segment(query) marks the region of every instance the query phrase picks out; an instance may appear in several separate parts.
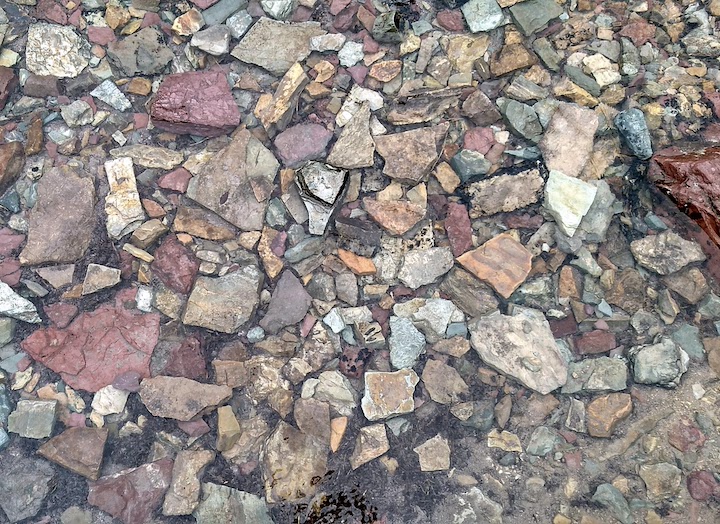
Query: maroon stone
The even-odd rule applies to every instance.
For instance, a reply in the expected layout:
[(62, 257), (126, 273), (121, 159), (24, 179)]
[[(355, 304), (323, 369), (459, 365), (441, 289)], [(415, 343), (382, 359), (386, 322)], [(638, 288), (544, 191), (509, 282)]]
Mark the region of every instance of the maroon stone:
[(647, 42), (655, 37), (656, 31), (656, 27), (641, 18), (624, 26), (619, 35), (630, 39), (636, 47), (642, 46)]
[(217, 3), (218, 0), (191, 0), (192, 3), (195, 4), (198, 8), (203, 10), (206, 9), (216, 3)]
[(219, 69), (175, 74), (166, 76), (159, 88), (150, 110), (150, 115), (154, 124), (159, 128), (173, 133), (198, 135), (211, 137), (226, 134), (234, 130), (240, 123), (241, 115), (232, 95), (225, 73)]
[(5, 256), (9, 255), (14, 251), (18, 249), (25, 240), (25, 235), (20, 234), (16, 234), (10, 229), (8, 227), (0, 229), (0, 256)]
[(111, 42), (115, 41), (116, 39), (114, 31), (109, 27), (102, 27), (89, 25), (87, 29), (88, 38), (91, 43), (97, 44), (103, 46), (107, 45)]
[(8, 98), (18, 84), (18, 79), (11, 68), (0, 66), (0, 111), (4, 108)]
[(456, 32), (463, 31), (465, 26), (464, 22), (464, 18), (459, 10), (444, 10), (437, 13), (436, 20), (438, 24), (446, 30)]
[(19, 284), (21, 276), (21, 267), (19, 262), (13, 258), (4, 258), (0, 263), (0, 280), (13, 288)]
[(155, 259), (152, 264), (153, 274), (159, 278), (166, 286), (179, 293), (188, 294), (192, 287), (196, 275), (199, 268), (199, 262), (192, 253), (180, 243), (175, 235), (168, 235), (161, 245), (154, 253)]
[(127, 524), (137, 524), (149, 522), (152, 514), (160, 505), (171, 480), (173, 461), (167, 457), (158, 461), (122, 471), (114, 475), (103, 477), (98, 480), (89, 483), (88, 503), (99, 508), (109, 514)]
[(178, 427), (192, 438), (196, 438), (201, 436), (210, 432), (210, 428), (206, 422), (201, 418), (194, 421), (178, 421), (177, 423)]
[(720, 117), (720, 92), (714, 92), (710, 93), (704, 93), (705, 99), (712, 104), (713, 112), (716, 117)]
[(359, 8), (358, 4), (352, 3), (335, 16), (332, 26), (337, 32), (344, 32), (350, 29), (355, 21), (355, 16)]
[(48, 305), (43, 308), (51, 323), (55, 325), (58, 328), (62, 329), (68, 326), (78, 313), (78, 307), (72, 304), (59, 302), (54, 304)]
[(462, 204), (453, 202), (448, 204), (448, 209), (445, 221), (445, 228), (453, 254), (456, 258), (461, 255), (473, 247), (472, 242), (472, 227), (466, 207)]
[(298, 124), (283, 131), (275, 138), (274, 143), (278, 156), (284, 165), (288, 167), (295, 167), (306, 161), (319, 159), (324, 157), (328, 143), (334, 134), (322, 125), (316, 124)]
[(330, 9), (329, 7), (330, 14), (334, 16), (338, 14), (350, 4), (352, 0), (332, 0), (330, 4)]
[(349, 346), (344, 348), (339, 360), (339, 371), (350, 378), (359, 378), (363, 376), (366, 364), (372, 353), (366, 348), (362, 348), (351, 346)]
[(358, 85), (362, 85), (370, 69), (363, 65), (359, 64), (351, 67), (347, 68), (347, 71), (353, 79)]
[(463, 147), (465, 149), (476, 151), (484, 155), (487, 154), (495, 143), (494, 134), (491, 128), (483, 127), (485, 128), (472, 128), (467, 131), (464, 136)]
[(65, 9), (59, 4), (53, 0), (39, 0), (34, 10), (34, 14), (35, 18), (62, 25), (67, 25), (68, 19)]
[(691, 449), (696, 450), (703, 446), (706, 438), (702, 432), (693, 422), (686, 418), (682, 418), (668, 433), (668, 441), (672, 446), (681, 451), (685, 452)]
[(201, 380), (207, 377), (206, 366), (199, 337), (193, 335), (185, 338), (175, 336), (160, 340), (155, 348), (151, 364), (151, 374), (155, 376), (162, 375), (188, 378), (194, 380)]
[(561, 338), (576, 333), (578, 328), (574, 316), (571, 314), (562, 319), (551, 319), (549, 322), (550, 328), (555, 338)]
[(25, 82), (23, 86), (23, 92), (26, 96), (38, 98), (45, 98), (51, 96), (57, 97), (61, 94), (58, 85), (58, 78), (53, 76), (45, 75), (40, 75), (30, 74)]
[(59, 374), (73, 388), (93, 392), (112, 383), (117, 375), (126, 371), (135, 371), (145, 378), (150, 376), (149, 367), (150, 357), (158, 339), (160, 315), (156, 313), (146, 314), (134, 309), (135, 289), (126, 289), (117, 293), (114, 303), (105, 303), (92, 312), (81, 313), (65, 330), (54, 326), (36, 331), (21, 343), (22, 348), (33, 358)]
[(575, 346), (577, 353), (583, 355), (604, 353), (614, 349), (617, 345), (615, 336), (612, 332), (600, 330), (595, 330), (582, 335), (575, 340)]
[(161, 188), (182, 193), (186, 192), (189, 182), (192, 177), (192, 174), (184, 168), (181, 167), (162, 176), (158, 181), (158, 186)]
[(711, 472), (703, 470), (693, 472), (688, 475), (687, 482), (688, 490), (692, 498), (698, 501), (706, 501), (714, 495), (719, 497), (720, 493), (720, 486)]
[(114, 380), (112, 384), (115, 388), (125, 391), (132, 392), (138, 392), (140, 389), (140, 383), (142, 378), (140, 374), (134, 371), (128, 371), (118, 375)]

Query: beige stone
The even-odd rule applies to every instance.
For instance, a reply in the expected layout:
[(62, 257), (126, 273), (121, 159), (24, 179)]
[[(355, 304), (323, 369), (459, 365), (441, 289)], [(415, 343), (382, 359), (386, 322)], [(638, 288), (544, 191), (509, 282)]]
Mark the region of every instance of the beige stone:
[(632, 400), (630, 395), (625, 393), (611, 393), (597, 398), (588, 404), (586, 410), (588, 432), (591, 436), (596, 437), (608, 438), (612, 436), (618, 424), (630, 416), (632, 409)]
[(298, 98), (309, 81), (308, 77), (300, 63), (295, 63), (284, 75), (272, 97), (261, 97), (255, 109), (255, 113), (270, 137), (285, 129), (290, 121), (297, 105)]
[(217, 409), (218, 415), (218, 431), (216, 447), (219, 452), (223, 452), (232, 448), (239, 438), (241, 433), (240, 425), (235, 415), (231, 406), (223, 406)]
[(145, 379), (141, 382), (140, 397), (143, 403), (150, 413), (159, 417), (170, 418), (182, 421), (189, 421), (200, 415), (213, 409), (229, 400), (233, 391), (228, 387), (202, 383), (182, 377), (158, 376)]
[(215, 452), (207, 450), (182, 450), (176, 455), (173, 465), (171, 481), (163, 503), (163, 515), (167, 516), (184, 515), (189, 515), (194, 511), (198, 504), (200, 496), (200, 478), (205, 467), (215, 459)]
[(412, 369), (403, 369), (393, 372), (385, 372), (369, 371), (365, 373), (365, 392), (361, 402), (361, 407), (366, 418), (371, 421), (387, 418), (391, 416), (413, 412), (415, 408), (414, 395), (415, 387), (419, 381), (417, 374)]
[(440, 435), (436, 435), (419, 446), (415, 447), (413, 450), (418, 456), (421, 471), (441, 471), (450, 469), (450, 456), (451, 452), (448, 440)]
[(348, 421), (348, 417), (343, 416), (332, 419), (330, 424), (331, 428), (330, 446), (332, 453), (337, 452), (341, 444), (347, 427)]
[(350, 463), (353, 470), (372, 460), (381, 456), (390, 449), (385, 426), (384, 424), (377, 424), (361, 428), (358, 436), (356, 440), (356, 444), (350, 459)]

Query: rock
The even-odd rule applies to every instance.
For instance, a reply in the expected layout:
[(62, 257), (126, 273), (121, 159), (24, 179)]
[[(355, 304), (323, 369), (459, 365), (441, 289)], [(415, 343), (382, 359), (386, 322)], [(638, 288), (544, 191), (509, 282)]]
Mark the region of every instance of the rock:
[(60, 518), (61, 524), (92, 524), (92, 513), (88, 510), (84, 510), (76, 506), (71, 506), (63, 512)]
[(384, 424), (374, 424), (376, 425), (367, 426), (360, 429), (353, 452), (350, 458), (350, 464), (353, 470), (372, 460), (381, 456), (390, 449), (386, 431)]
[(52, 327), (37, 330), (22, 342), (22, 348), (31, 356), (62, 376), (63, 380), (73, 388), (94, 392), (113, 382), (115, 376), (128, 371), (135, 371), (144, 377), (149, 376), (149, 361), (159, 335), (159, 317), (157, 313), (143, 314), (137, 310), (126, 307), (125, 302), (134, 300), (134, 290), (128, 289), (117, 293), (114, 303), (105, 303), (93, 311), (81, 313), (66, 329)]
[(639, 474), (646, 486), (648, 497), (650, 500), (657, 501), (673, 497), (679, 490), (682, 478), (682, 472), (679, 468), (672, 464), (664, 462), (656, 464), (641, 464), (639, 470)]
[[(232, 56), (243, 62), (257, 65), (277, 76), (284, 75), (291, 66), (299, 61), (303, 61), (310, 53), (310, 38), (326, 34), (318, 22), (286, 23), (262, 17), (254, 24), (231, 53)], [(283, 46), (278, 48), (276, 42), (283, 42)]]
[(52, 169), (43, 175), (37, 186), (38, 200), (28, 218), (28, 236), (27, 243), (18, 257), (22, 265), (36, 265), (46, 263), (70, 263), (82, 258), (91, 242), (95, 218), (94, 214), (95, 192), (92, 178), (78, 167), (68, 164)]
[(72, 27), (43, 23), (31, 24), (28, 30), (28, 37), (25, 52), (25, 58), (27, 69), (31, 72), (38, 75), (49, 75), (61, 78), (75, 78), (89, 65), (89, 44), (74, 31)]
[(469, 273), (457, 267), (451, 270), (440, 285), (440, 290), (449, 296), (457, 306), (471, 317), (483, 316), (498, 309), (498, 301), (491, 289)]
[(431, 359), (427, 361), (422, 374), (422, 381), (432, 400), (441, 404), (455, 404), (464, 398), (469, 395), (469, 388), (458, 372), (452, 367), (439, 361)]
[(564, 9), (552, 0), (526, 0), (510, 6), (510, 11), (513, 21), (525, 36), (529, 36), (537, 32), (548, 24), (548, 22), (562, 14)]
[(706, 296), (710, 289), (704, 276), (700, 270), (696, 268), (689, 268), (689, 269), (671, 274), (663, 278), (662, 281), (668, 288), (678, 294), (688, 302), (693, 305), (698, 303)]
[(426, 249), (416, 249), (409, 251), (404, 255), (402, 264), (397, 277), (406, 285), (412, 289), (416, 289), (424, 285), (431, 284), (451, 269), (454, 261), (452, 253), (447, 247), (433, 247)]
[(450, 469), (450, 456), (451, 450), (447, 439), (438, 434), (434, 437), (426, 441), (412, 450), (418, 455), (421, 471), (442, 471)]
[(163, 497), (170, 484), (173, 461), (167, 457), (163, 459), (134, 468), (124, 470), (114, 474), (89, 483), (88, 503), (99, 508), (126, 524), (132, 524), (140, 522), (147, 522), (152, 514), (160, 505)]
[(59, 435), (47, 441), (38, 449), (38, 453), (46, 459), (88, 479), (95, 480), (99, 477), (108, 430), (103, 428), (70, 427)]
[(22, 400), (18, 402), (15, 410), (8, 416), (8, 432), (15, 433), (25, 438), (40, 439), (49, 437), (52, 433), (57, 416), (57, 401), (31, 400)]
[(90, 92), (90, 95), (109, 105), (116, 110), (121, 112), (130, 110), (132, 106), (130, 102), (124, 94), (119, 89), (113, 81), (108, 79), (103, 82), (96, 88)]
[(415, 365), (420, 354), (424, 353), (425, 349), (425, 338), (420, 331), (418, 331), (410, 320), (393, 316), (390, 319), (390, 329), (391, 333), (389, 338), (390, 358), (393, 367), (397, 369), (407, 368), (411, 368)]
[(444, 502), (437, 506), (433, 512), (433, 517), (432, 524), (440, 524), (451, 521), (455, 524), (473, 524), (477, 522), (481, 522), (489, 524), (503, 524), (503, 506), (490, 498), (486, 495), (477, 487), (472, 487), (468, 491), (458, 495), (454, 494), (447, 497)]
[(146, 222), (145, 222), (134, 231), (131, 240), (132, 244), (142, 249), (146, 249), (151, 246), (163, 235), (167, 232), (167, 228), (159, 219), (152, 219)]
[(134, 164), (147, 168), (154, 168), (168, 170), (175, 168), (183, 162), (184, 158), (183, 153), (166, 148), (141, 144), (134, 144), (132, 145), (111, 149), (110, 154), (113, 158), (130, 157)]
[(271, 503), (298, 500), (308, 496), (312, 496), (317, 490), (317, 484), (315, 479), (324, 477), (327, 471), (328, 444), (323, 442), (312, 436), (304, 434), (281, 420), (266, 441), (261, 463), (266, 499)]
[(473, 219), (502, 212), (509, 212), (529, 206), (537, 201), (544, 185), (544, 181), (537, 168), (532, 168), (514, 175), (505, 174), (474, 182), (465, 187), (464, 191), (470, 201), (470, 207), (469, 216)]
[(338, 58), (341, 66), (349, 68), (355, 65), (363, 59), (364, 55), (363, 48), (363, 44), (360, 42), (346, 41), (342, 48), (338, 53)]
[(289, 68), (281, 80), (273, 96), (263, 95), (259, 99), (254, 111), (255, 116), (259, 119), (269, 136), (274, 136), (277, 132), (285, 129), (290, 121), (298, 104), (298, 99), (309, 79), (299, 61)]
[(299, 323), (305, 316), (311, 304), (311, 298), (300, 281), (291, 271), (285, 270), (278, 281), (272, 296), (267, 312), (258, 324), (264, 329), (273, 334), (277, 333), (282, 328)]
[(107, 227), (108, 235), (113, 239), (119, 239), (138, 228), (144, 220), (145, 216), (137, 188), (132, 159), (128, 157), (123, 157), (105, 162), (105, 172), (111, 189), (105, 199), (105, 209), (107, 216)]
[(232, 96), (226, 76), (222, 70), (207, 70), (169, 75), (164, 78), (150, 106), (150, 115), (154, 125), (168, 132), (212, 137), (229, 133), (240, 124), (240, 111)]
[(353, 169), (365, 167), (372, 167), (374, 163), (375, 144), (370, 131), (370, 108), (365, 102), (345, 126), (330, 152), (327, 159), (328, 164), (337, 167), (347, 169)]
[(174, 460), (171, 479), (163, 503), (162, 511), (165, 516), (182, 515), (189, 515), (195, 511), (198, 506), (201, 488), (199, 479), (205, 467), (212, 462), (215, 457), (215, 452), (207, 450), (183, 450), (178, 453)]
[(0, 314), (26, 322), (31, 323), (40, 323), (41, 320), (33, 303), (14, 292), (10, 286), (4, 282), (0, 282)]
[(199, 266), (199, 262), (190, 251), (181, 244), (174, 235), (168, 235), (161, 245), (154, 253), (155, 259), (151, 266), (154, 273), (162, 283), (178, 293), (187, 294), (190, 290), (193, 284)]
[(478, 278), (488, 283), (503, 297), (507, 298), (526, 280), (531, 268), (532, 254), (511, 236), (507, 234), (501, 234), (491, 239), (481, 246), (458, 257), (457, 261)]
[(386, 230), (393, 235), (403, 235), (415, 226), (425, 215), (426, 211), (426, 207), (409, 201), (382, 201), (371, 198), (363, 198), (362, 202), (364, 208), (374, 221)]
[(537, 63), (535, 56), (528, 51), (525, 46), (519, 43), (515, 43), (504, 46), (499, 54), (490, 63), (490, 72), (496, 76), (502, 76), (515, 71), (527, 68)]
[(656, 384), (668, 387), (674, 387), (678, 385), (681, 377), (688, 368), (689, 357), (671, 338), (663, 338), (659, 343), (635, 347), (629, 351), (633, 366), (634, 381), (644, 384)]
[(476, 126), (482, 127), (491, 125), (501, 119), (501, 115), (494, 103), (481, 90), (477, 89), (471, 93), (461, 106), (461, 113), (471, 119)]
[(211, 410), (229, 400), (233, 390), (227, 386), (219, 386), (201, 383), (182, 377), (159, 376), (145, 379), (141, 382), (140, 399), (152, 415), (183, 421), (190, 421), (199, 415)]
[(568, 176), (573, 177), (579, 176), (593, 151), (594, 136), (599, 123), (598, 117), (592, 110), (573, 104), (560, 104), (553, 114), (545, 133), (538, 145), (542, 153), (547, 168), (552, 171), (559, 171)]
[(633, 408), (631, 395), (623, 393), (612, 393), (595, 399), (587, 405), (586, 409), (587, 421), (587, 429), (589, 434), (594, 437), (610, 438), (613, 434), (618, 424), (630, 416)]
[(100, 290), (115, 286), (120, 282), (120, 270), (118, 269), (91, 263), (88, 266), (82, 288), (82, 295), (86, 295), (94, 293)]
[(300, 398), (294, 404), (294, 417), (297, 425), (301, 432), (315, 437), (319, 440), (326, 443), (330, 444), (331, 435), (330, 412), (328, 403), (312, 399), (304, 399)]
[(610, 391), (621, 391), (627, 388), (627, 365), (621, 360), (608, 357), (593, 358), (570, 363), (568, 370), (568, 379), (562, 390), (562, 394), (572, 394), (581, 391), (597, 392)]
[(476, 151), (466, 149), (462, 149), (451, 159), (450, 164), (453, 169), (457, 174), (462, 182), (466, 182), (471, 178), (480, 175), (484, 175), (488, 173), (492, 166), (492, 162), (486, 159), (484, 155)]
[(560, 437), (556, 430), (547, 426), (539, 426), (532, 433), (526, 447), (526, 452), (530, 455), (543, 457), (552, 452)]
[[(324, 371), (319, 375), (318, 380), (314, 387), (314, 392), (311, 398), (329, 403), (332, 408), (338, 413), (343, 416), (351, 416), (357, 404), (357, 394), (348, 379), (338, 371)], [(304, 394), (302, 398), (307, 398)]]
[(9, 142), (4, 144), (0, 145), (0, 191), (5, 192), (8, 187), (14, 184), (23, 169), (25, 162), (25, 151), (21, 142)]
[(633, 108), (621, 112), (616, 116), (614, 122), (629, 148), (632, 154), (643, 160), (649, 159), (653, 154), (650, 134), (646, 123), (644, 113), (639, 109)]
[(689, 493), (694, 500), (705, 501), (709, 499), (718, 492), (719, 486), (712, 473), (708, 471), (702, 470), (700, 471), (695, 471), (689, 474), (687, 480), (687, 485)]
[(172, 32), (180, 36), (190, 36), (199, 31), (206, 24), (203, 15), (196, 9), (192, 8), (187, 11), (176, 18), (174, 20), (172, 24)]
[(253, 316), (258, 303), (259, 294), (263, 281), (263, 275), (255, 265), (249, 265), (219, 278), (199, 277), (196, 281), (188, 301), (182, 320), (184, 324), (198, 326), (226, 333), (234, 333)]
[(116, 41), (110, 43), (107, 49), (108, 57), (113, 64), (129, 77), (140, 75), (153, 75), (161, 73), (174, 56), (173, 52), (164, 44), (162, 34), (152, 27), (145, 27), (136, 33)]
[(615, 336), (612, 332), (600, 330), (593, 330), (582, 335), (575, 340), (575, 350), (581, 355), (585, 355), (603, 353), (607, 352), (617, 347), (617, 344)]
[(122, 413), (125, 407), (129, 393), (130, 392), (116, 388), (112, 385), (108, 385), (97, 391), (93, 397), (92, 406), (93, 411), (99, 415), (104, 416), (114, 414)]
[(490, 31), (503, 24), (504, 20), (504, 16), (501, 9), (496, 0), (470, 0), (462, 5), (461, 9), (468, 26), (473, 33)]
[(349, 251), (338, 248), (338, 256), (347, 267), (355, 274), (361, 276), (374, 275), (377, 270), (375, 265), (371, 259), (357, 255)]
[(347, 172), (333, 168), (327, 165), (316, 162), (309, 162), (297, 174), (295, 181), (309, 216), (309, 233), (315, 235), (323, 235), (334, 209), (335, 204), (341, 192), (344, 188), (347, 177)]
[(240, 130), (231, 142), (203, 166), (200, 173), (191, 180), (187, 192), (187, 196), (214, 212), (243, 231), (258, 231), (262, 229), (268, 200), (270, 196), (279, 164), (270, 151), (266, 148), (246, 130)]
[(562, 232), (571, 237), (573, 236), (580, 225), (583, 218), (588, 212), (595, 198), (597, 191), (597, 187), (557, 171), (551, 171), (545, 186), (545, 197), (543, 205), (555, 219), (558, 226)]
[(317, 160), (324, 156), (328, 144), (333, 135), (333, 133), (320, 124), (309, 123), (307, 124), (298, 124), (283, 131), (276, 136), (274, 142), (278, 157), (286, 167), (297, 167), (310, 160)]
[(684, 324), (670, 335), (674, 342), (694, 360), (701, 361), (704, 359), (704, 350), (703, 345), (700, 339), (700, 330), (698, 327)]
[(264, 501), (255, 495), (218, 484), (208, 483), (202, 483), (202, 500), (193, 514), (198, 524), (243, 524), (247, 523), (268, 524), (273, 524), (268, 508)]
[(432, 127), (423, 127), (409, 131), (375, 137), (375, 144), (378, 152), (386, 162), (382, 173), (389, 177), (413, 185), (425, 180), (437, 161), (441, 147), (448, 130), (447, 123)]
[(413, 395), (419, 379), (416, 373), (411, 369), (402, 369), (395, 372), (383, 372), (369, 371), (364, 374), (365, 390), (361, 403), (362, 410), (366, 418), (371, 421), (380, 420), (394, 416), (413, 412), (415, 408)]
[(671, 231), (665, 231), (659, 234), (650, 236), (631, 242), (630, 249), (637, 262), (641, 265), (661, 275), (667, 275), (677, 272), (690, 263), (705, 261), (706, 257), (700, 246), (696, 242), (685, 240), (677, 234)]
[(513, 133), (531, 142), (536, 143), (541, 139), (543, 130), (537, 115), (533, 108), (527, 104), (523, 104), (514, 100), (510, 100), (502, 98), (497, 100), (498, 106), (508, 126)]
[(2, 456), (0, 463), (3, 473), (0, 477), (0, 507), (11, 524), (35, 517), (43, 506), (46, 498), (54, 490), (55, 469), (45, 461), (29, 457), (18, 457), (6, 452)]
[(598, 486), (592, 498), (592, 501), (608, 509), (612, 516), (623, 524), (633, 524), (635, 521), (630, 510), (628, 503), (620, 491), (611, 484), (605, 483)]
[(93, 109), (85, 100), (77, 100), (67, 105), (66, 105), (61, 108), (61, 115), (65, 123), (71, 128), (78, 127), (90, 124), (93, 120)]
[(471, 344), (484, 362), (497, 370), (518, 380), (525, 386), (542, 394), (546, 394), (565, 384), (568, 372), (568, 365), (558, 349), (547, 321), (536, 316), (520, 315), (511, 317), (499, 314), (473, 320), (468, 326), (471, 334)]
[(228, 53), (231, 36), (231, 30), (227, 26), (221, 25), (216, 25), (197, 32), (191, 37), (190, 45), (199, 49), (213, 56), (221, 56)]
[[(7, 100), (18, 84), (18, 79), (11, 68), (3, 66), (0, 66), (0, 110), (4, 109)], [(3, 39), (1, 25), (0, 27), (0, 41)]]

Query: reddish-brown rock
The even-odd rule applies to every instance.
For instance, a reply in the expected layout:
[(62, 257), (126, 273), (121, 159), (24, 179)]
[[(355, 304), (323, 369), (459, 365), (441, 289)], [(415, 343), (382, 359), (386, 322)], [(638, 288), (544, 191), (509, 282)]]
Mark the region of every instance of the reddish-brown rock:
[(45, 98), (49, 96), (59, 96), (60, 92), (58, 84), (58, 78), (53, 76), (49, 76), (30, 74), (22, 87), (24, 95), (36, 98)]
[(158, 461), (135, 468), (125, 470), (89, 483), (88, 503), (99, 508), (109, 514), (127, 524), (137, 524), (149, 522), (153, 511), (161, 505), (164, 495), (170, 484), (173, 464), (172, 460), (167, 457)]
[(207, 372), (200, 338), (195, 335), (185, 337), (173, 336), (161, 339), (154, 350), (151, 365), (151, 372), (153, 376), (160, 375), (183, 377), (195, 380), (207, 378)]
[(371, 355), (371, 351), (366, 348), (362, 348), (353, 346), (349, 346), (344, 348), (339, 360), (339, 370), (346, 376), (352, 378), (359, 378), (363, 376), (365, 370), (365, 366)]
[(12, 92), (18, 84), (18, 79), (11, 68), (0, 66), (0, 110), (4, 109), (7, 100)]
[(578, 337), (575, 342), (576, 352), (582, 355), (605, 353), (613, 349), (617, 346), (615, 336), (612, 332), (600, 330), (594, 330)]
[(116, 40), (114, 32), (110, 27), (104, 27), (89, 25), (87, 29), (88, 40), (92, 43), (100, 45), (105, 46), (112, 42)]
[(696, 450), (704, 445), (706, 438), (702, 431), (690, 420), (686, 418), (682, 418), (668, 433), (668, 442), (677, 449), (683, 452), (690, 450)]
[(656, 31), (655, 25), (649, 24), (645, 19), (637, 17), (636, 21), (626, 24), (618, 34), (623, 37), (629, 38), (637, 48), (655, 37)]
[(473, 247), (472, 240), (472, 228), (467, 209), (462, 203), (448, 203), (447, 214), (444, 224), (453, 254), (453, 256), (458, 257)]
[(632, 411), (632, 400), (630, 395), (625, 393), (612, 393), (597, 398), (588, 404), (586, 409), (588, 433), (594, 437), (608, 438), (611, 437), (619, 423), (629, 417)]
[(73, 304), (59, 302), (45, 306), (43, 309), (53, 325), (61, 329), (67, 327), (78, 312), (78, 307)]
[(191, 72), (169, 75), (165, 77), (150, 108), (150, 114), (154, 125), (161, 129), (175, 133), (205, 136), (217, 136), (231, 132), (239, 125), (241, 116), (230, 90), (225, 74), (222, 70), (215, 70)]
[(192, 174), (184, 168), (180, 167), (164, 175), (158, 179), (158, 186), (161, 188), (182, 193), (186, 192), (189, 182), (192, 177)]
[(162, 244), (154, 253), (155, 259), (151, 266), (154, 275), (158, 277), (166, 286), (179, 293), (188, 294), (192, 286), (199, 267), (199, 262), (192, 253), (180, 243), (175, 235), (168, 235)]
[(19, 284), (21, 276), (21, 267), (19, 262), (13, 258), (4, 258), (0, 263), (0, 280), (13, 288)]
[(102, 463), (105, 444), (108, 434), (108, 430), (104, 428), (73, 427), (54, 437), (45, 443), (38, 449), (38, 453), (47, 459), (69, 470), (92, 480), (96, 480), (99, 476)]
[(14, 251), (18, 249), (25, 240), (25, 235), (17, 234), (12, 230), (7, 227), (0, 229), (0, 256), (5, 256), (9, 255)]
[(67, 13), (63, 7), (60, 4), (53, 0), (38, 0), (35, 8), (33, 11), (33, 16), (38, 19), (62, 25), (67, 25), (68, 21)]
[(127, 371), (135, 371), (148, 378), (150, 357), (158, 339), (160, 318), (158, 313), (144, 314), (134, 308), (135, 289), (127, 289), (117, 293), (114, 303), (105, 303), (92, 312), (81, 313), (66, 329), (51, 327), (35, 331), (21, 343), (22, 348), (33, 358), (61, 375), (64, 381), (73, 388), (93, 392), (112, 383), (116, 376)]
[(299, 165), (306, 161), (323, 158), (328, 144), (334, 134), (322, 125), (310, 123), (311, 124), (299, 124), (289, 128), (277, 135), (274, 141), (274, 145), (278, 156), (284, 165), (290, 167), (294, 167)]
[(460, 10), (442, 10), (437, 13), (436, 20), (440, 26), (449, 31), (456, 32), (463, 31), (465, 27), (463, 15)]
[(720, 485), (715, 479), (712, 473), (708, 471), (703, 470), (693, 472), (688, 475), (687, 482), (688, 491), (693, 499), (700, 501), (706, 501), (714, 495), (716, 496), (720, 496)]
[(24, 167), (25, 159), (25, 152), (22, 143), (18, 142), (10, 142), (5, 144), (0, 145), (0, 193), (3, 193), (9, 186), (13, 184)]

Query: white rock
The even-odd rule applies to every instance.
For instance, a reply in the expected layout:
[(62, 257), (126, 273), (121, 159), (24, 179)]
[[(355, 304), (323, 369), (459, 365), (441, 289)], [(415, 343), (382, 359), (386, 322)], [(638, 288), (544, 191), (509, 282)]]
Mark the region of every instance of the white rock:
[(123, 157), (107, 161), (104, 165), (110, 188), (105, 200), (105, 210), (107, 214), (107, 230), (110, 237), (116, 240), (137, 229), (146, 218), (138, 194), (132, 159), (128, 157)]
[(33, 303), (15, 293), (10, 286), (3, 282), (0, 282), (0, 315), (7, 316), (26, 322), (33, 323), (40, 323), (41, 320)]
[(351, 67), (361, 61), (364, 57), (363, 44), (359, 42), (346, 42), (338, 53), (338, 58), (342, 67)]
[(330, 51), (340, 51), (347, 40), (344, 34), (338, 33), (331, 33), (325, 35), (315, 36), (310, 39), (310, 47), (311, 51), (323, 52)]
[(277, 20), (285, 20), (291, 16), (296, 6), (295, 0), (260, 0), (261, 5), (266, 14)]
[(106, 80), (89, 93), (94, 97), (109, 105), (120, 112), (132, 109), (132, 105), (125, 95), (121, 92), (115, 83), (111, 80)]
[(588, 211), (594, 200), (597, 192), (597, 187), (578, 179), (570, 177), (558, 171), (550, 171), (545, 188), (545, 197), (543, 206), (550, 212), (555, 219), (562, 232), (571, 237), (574, 235), (582, 219)]
[(384, 98), (377, 92), (369, 89), (354, 85), (349, 93), (336, 117), (336, 124), (341, 127), (347, 124), (361, 107), (364, 102), (367, 102), (372, 112), (384, 107)]
[(71, 26), (63, 26), (52, 24), (40, 23), (31, 25), (28, 30), (28, 38), (25, 53), (26, 65), (28, 70), (38, 75), (50, 75), (62, 78), (73, 78), (79, 75), (89, 64), (89, 43), (78, 35)]
[(200, 31), (194, 34), (189, 44), (209, 54), (216, 56), (220, 56), (228, 53), (231, 36), (231, 29), (224, 25), (216, 25)]
[(230, 30), (233, 38), (240, 39), (245, 34), (252, 24), (253, 20), (249, 13), (243, 9), (227, 19), (225, 23)]
[(111, 385), (102, 388), (95, 393), (91, 406), (96, 413), (103, 416), (120, 413), (124, 410), (129, 394), (129, 392), (118, 389)]

